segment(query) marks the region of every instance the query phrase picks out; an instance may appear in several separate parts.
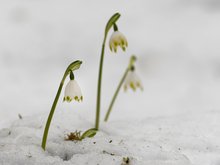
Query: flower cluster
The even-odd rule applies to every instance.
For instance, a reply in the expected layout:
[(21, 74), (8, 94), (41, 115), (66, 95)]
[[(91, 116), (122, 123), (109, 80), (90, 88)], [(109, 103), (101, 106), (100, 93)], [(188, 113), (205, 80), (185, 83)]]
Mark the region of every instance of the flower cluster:
[[(128, 46), (128, 43), (126, 38), (118, 29), (116, 22), (119, 19), (120, 15), (119, 13), (115, 13), (110, 19), (107, 24), (105, 30), (105, 34), (101, 54), (99, 71), (97, 96), (96, 115), (95, 128), (91, 128), (86, 131), (81, 135), (78, 131), (69, 134), (66, 140), (81, 140), (88, 137), (94, 137), (99, 128), (99, 124), (101, 101), (101, 90), (102, 72), (106, 40), (109, 31), (113, 26), (114, 31), (110, 38), (109, 43), (110, 50), (116, 53), (119, 46), (124, 52)], [(47, 138), (50, 125), (52, 118), (64, 84), (66, 78), (69, 74), (70, 79), (65, 88), (63, 101), (70, 102), (74, 100), (79, 102), (83, 101), (82, 93), (80, 87), (77, 82), (74, 78), (74, 71), (80, 68), (82, 61), (78, 60), (71, 63), (67, 68), (60, 83), (59, 87), (48, 117), (44, 131), (41, 147), (45, 150), (46, 148)], [(119, 91), (123, 84), (126, 91), (129, 87), (135, 91), (138, 87), (143, 91), (143, 86), (139, 78), (135, 72), (134, 65), (134, 61), (136, 61), (136, 56), (131, 56), (130, 62), (122, 78), (110, 104), (108, 111), (104, 120), (107, 121), (112, 108)]]

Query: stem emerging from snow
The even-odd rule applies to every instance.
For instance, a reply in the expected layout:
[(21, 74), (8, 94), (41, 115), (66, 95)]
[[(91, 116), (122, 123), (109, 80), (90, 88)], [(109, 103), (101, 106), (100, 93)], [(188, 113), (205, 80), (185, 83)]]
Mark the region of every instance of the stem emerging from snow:
[(105, 30), (104, 39), (103, 41), (101, 54), (99, 68), (98, 82), (97, 91), (97, 95), (96, 112), (95, 127), (98, 131), (99, 127), (100, 115), (101, 97), (101, 87), (102, 77), (102, 73), (104, 57), (105, 46), (107, 35), (112, 26), (115, 24), (118, 19), (119, 19), (120, 15), (121, 14), (117, 13), (113, 15), (109, 20), (106, 26)]
[(66, 70), (61, 81), (55, 98), (50, 112), (48, 117), (47, 122), (45, 127), (43, 136), (42, 141), (42, 145), (41, 145), (44, 151), (46, 149), (46, 145), (47, 139), (48, 134), (50, 125), (55, 109), (60, 96), (60, 94), (62, 90), (63, 85), (66, 78), (72, 70), (73, 71), (79, 69), (79, 68), (82, 63), (83, 62), (78, 60), (74, 62), (69, 65)]
[(128, 73), (131, 69), (134, 64), (135, 60), (136, 62), (136, 57), (134, 56), (133, 55), (130, 59), (129, 65), (128, 65), (127, 69), (126, 69), (124, 74), (120, 82), (119, 83), (119, 84), (115, 92), (109, 107), (105, 117), (104, 121), (107, 122), (110, 114), (112, 110), (112, 108), (117, 97), (122, 85), (124, 81), (127, 76)]
[(130, 69), (128, 68), (127, 68), (118, 86), (115, 92), (109, 107), (104, 120), (106, 123), (108, 119), (111, 112), (113, 106), (118, 94), (123, 83)]

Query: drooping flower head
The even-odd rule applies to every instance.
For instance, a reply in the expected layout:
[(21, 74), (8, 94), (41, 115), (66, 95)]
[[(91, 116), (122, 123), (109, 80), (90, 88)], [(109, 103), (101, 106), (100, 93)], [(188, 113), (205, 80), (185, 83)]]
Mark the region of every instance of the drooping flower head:
[(115, 52), (116, 54), (118, 46), (120, 46), (123, 51), (125, 51), (127, 46), (128, 46), (128, 43), (126, 37), (119, 31), (118, 30), (117, 26), (118, 25), (114, 24), (114, 31), (110, 38), (109, 43), (110, 50)]
[(124, 84), (124, 89), (126, 92), (128, 88), (130, 88), (134, 91), (136, 91), (137, 88), (140, 88), (140, 90), (143, 90), (143, 86), (139, 77), (136, 73), (135, 70), (135, 68), (136, 67), (132, 66), (126, 77)]
[(67, 84), (65, 88), (64, 96), (63, 101), (72, 102), (70, 101), (74, 100), (79, 102), (83, 100), (83, 98), (81, 90), (76, 80), (74, 80), (74, 76), (72, 72), (70, 74), (70, 80)]

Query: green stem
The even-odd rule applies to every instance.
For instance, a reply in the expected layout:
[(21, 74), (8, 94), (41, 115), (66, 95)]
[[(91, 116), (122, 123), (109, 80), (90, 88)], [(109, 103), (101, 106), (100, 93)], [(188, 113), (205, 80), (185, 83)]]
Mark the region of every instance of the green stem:
[(100, 59), (99, 72), (98, 82), (97, 93), (97, 102), (96, 106), (97, 104), (96, 115), (95, 127), (98, 131), (99, 127), (100, 113), (101, 97), (101, 90), (102, 74), (103, 67), (104, 55), (104, 51), (105, 47), (106, 37), (105, 37), (103, 42), (101, 55)]
[(126, 69), (124, 74), (115, 92), (109, 107), (105, 117), (104, 121), (107, 122), (110, 114), (112, 110), (112, 108), (119, 92), (124, 81), (127, 76), (128, 72), (132, 69), (133, 66), (134, 68), (134, 64), (137, 59), (135, 55), (132, 55), (130, 58), (130, 59), (127, 69)]
[(63, 85), (66, 78), (70, 72), (75, 70), (79, 68), (82, 63), (82, 62), (78, 60), (76, 61), (75, 61), (68, 66), (65, 72), (60, 84), (55, 98), (50, 112), (48, 117), (47, 122), (45, 127), (41, 145), (44, 150), (46, 149), (46, 145), (49, 129), (53, 115), (58, 101), (60, 96), (60, 94), (62, 90)]
[(104, 121), (107, 122), (110, 114), (112, 110), (112, 108), (119, 92), (124, 81), (130, 69), (131, 68), (127, 68), (118, 86), (115, 92), (109, 107), (105, 117)]
[(96, 129), (98, 130), (99, 128), (100, 114), (101, 98), (101, 90), (102, 74), (103, 66), (104, 56), (105, 46), (107, 35), (112, 26), (113, 26), (118, 19), (119, 19), (120, 15), (119, 13), (115, 13), (109, 20), (106, 26), (105, 30), (104, 39), (103, 41), (101, 54), (99, 68), (98, 83), (97, 90), (97, 94), (96, 111), (95, 128)]
[[(45, 151), (46, 145), (46, 143), (49, 129), (52, 118), (57, 104), (60, 94), (61, 93), (64, 82), (63, 80), (61, 82), (58, 90), (54, 101), (50, 112), (49, 114), (45, 128), (43, 137), (42, 142), (42, 147)], [(64, 80), (65, 78), (63, 77)]]

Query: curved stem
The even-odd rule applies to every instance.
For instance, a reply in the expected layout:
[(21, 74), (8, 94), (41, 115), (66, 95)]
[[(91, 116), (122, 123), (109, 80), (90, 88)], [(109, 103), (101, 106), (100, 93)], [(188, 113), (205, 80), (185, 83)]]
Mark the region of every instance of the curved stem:
[(57, 104), (60, 94), (61, 93), (65, 78), (65, 74), (61, 82), (59, 87), (55, 98), (50, 112), (48, 117), (47, 122), (45, 127), (42, 141), (42, 145), (41, 145), (44, 150), (45, 150), (46, 146), (46, 143), (49, 129), (52, 118)]
[(95, 128), (96, 129), (98, 130), (99, 128), (100, 112), (101, 100), (101, 90), (102, 74), (103, 66), (104, 56), (105, 46), (107, 35), (112, 26), (113, 26), (118, 19), (119, 19), (120, 15), (119, 13), (115, 13), (109, 20), (106, 26), (105, 30), (104, 39), (102, 44), (102, 48), (99, 67), (98, 84), (97, 89), (97, 94), (96, 111)]
[(130, 58), (130, 59), (127, 69), (126, 69), (124, 74), (115, 92), (109, 107), (105, 117), (104, 121), (107, 122), (110, 114), (112, 110), (112, 108), (119, 92), (122, 85), (124, 81), (127, 76), (128, 73), (132, 68), (134, 64), (137, 59), (135, 55), (132, 55)]
[(127, 68), (118, 86), (115, 92), (109, 107), (105, 117), (104, 121), (107, 122), (110, 114), (112, 110), (112, 108), (119, 92), (124, 81), (130, 69), (131, 68)]
[(82, 63), (83, 62), (78, 60), (76, 61), (75, 61), (68, 66), (65, 72), (60, 84), (55, 98), (48, 117), (47, 122), (45, 127), (43, 136), (42, 141), (41, 147), (45, 150), (46, 146), (47, 138), (49, 130), (49, 129), (53, 115), (58, 101), (60, 96), (60, 92), (61, 93), (64, 82), (69, 73), (75, 70), (79, 69), (79, 68)]
[(99, 72), (98, 82), (97, 93), (97, 97), (96, 112), (96, 116), (95, 127), (98, 131), (99, 127), (100, 113), (101, 97), (101, 89), (102, 73), (103, 67), (104, 55), (104, 51), (105, 47), (106, 37), (105, 37), (103, 42), (101, 55), (100, 59)]

